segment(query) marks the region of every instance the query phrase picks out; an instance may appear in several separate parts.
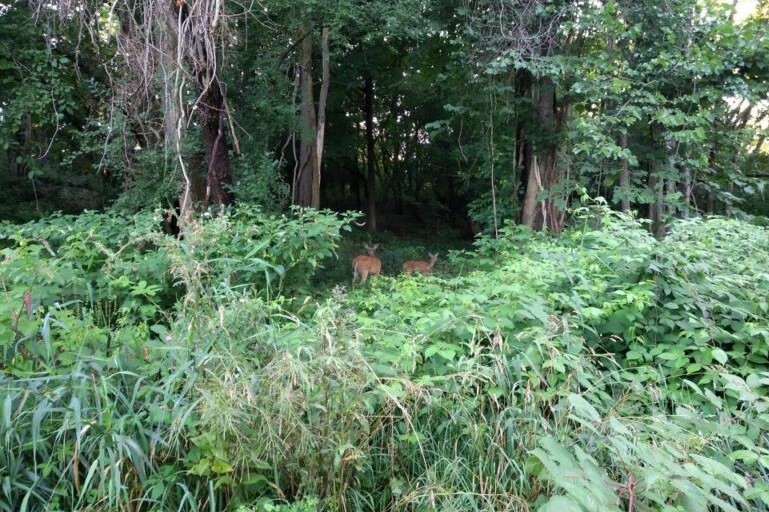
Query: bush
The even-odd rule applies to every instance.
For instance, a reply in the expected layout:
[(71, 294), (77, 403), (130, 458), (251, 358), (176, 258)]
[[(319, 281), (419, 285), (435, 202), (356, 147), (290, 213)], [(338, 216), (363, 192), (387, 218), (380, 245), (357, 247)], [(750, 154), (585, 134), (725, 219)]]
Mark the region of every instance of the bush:
[[(322, 259), (333, 253), (340, 235), (353, 216), (342, 218), (315, 211), (297, 212), (293, 217), (264, 215), (257, 209), (244, 206), (235, 211), (194, 222), (185, 233), (185, 240), (177, 240), (160, 232), (160, 215), (156, 212), (146, 212), (130, 216), (113, 212), (101, 213), (88, 212), (78, 216), (57, 216), (20, 226), (6, 224), (0, 227), (0, 240), (5, 242), (0, 278), (5, 300), (0, 305), (0, 337), (4, 364), (17, 368), (10, 362), (22, 354), (34, 354), (51, 365), (60, 348), (69, 351), (73, 338), (85, 353), (106, 353), (128, 344), (137, 347), (150, 338), (150, 330), (166, 322), (182, 296), (187, 303), (228, 288), (244, 288), (266, 297), (286, 292), (296, 294), (306, 289)], [(78, 337), (62, 334), (74, 330), (83, 330), (83, 335)], [(26, 369), (31, 362), (30, 358), (23, 358)], [(41, 352), (41, 340), (47, 349)]]

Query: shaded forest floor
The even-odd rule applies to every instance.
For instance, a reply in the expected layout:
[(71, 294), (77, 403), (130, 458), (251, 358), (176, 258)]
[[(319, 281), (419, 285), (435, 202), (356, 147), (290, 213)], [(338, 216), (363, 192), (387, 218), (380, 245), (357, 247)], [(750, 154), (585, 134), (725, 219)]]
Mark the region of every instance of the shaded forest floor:
[(459, 271), (447, 264), (447, 257), (451, 251), (471, 250), (474, 243), (458, 230), (448, 228), (444, 229), (436, 229), (425, 227), (412, 227), (408, 233), (396, 233), (385, 231), (371, 234), (357, 227), (341, 239), (336, 254), (322, 261), (323, 268), (315, 273), (312, 282), (316, 292), (322, 293), (337, 285), (350, 287), (352, 279), (351, 261), (358, 255), (365, 254), (364, 244), (381, 244), (375, 255), (382, 261), (381, 276), (396, 276), (402, 273), (402, 264), (409, 260), (428, 260), (428, 253), (437, 253), (439, 257), (433, 269), (433, 274), (444, 275), (452, 275)]

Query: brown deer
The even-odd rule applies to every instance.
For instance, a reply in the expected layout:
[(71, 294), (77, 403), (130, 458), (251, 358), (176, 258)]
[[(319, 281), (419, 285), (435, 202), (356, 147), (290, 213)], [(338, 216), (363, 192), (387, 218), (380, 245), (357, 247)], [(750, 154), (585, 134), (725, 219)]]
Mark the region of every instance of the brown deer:
[(413, 272), (418, 272), (426, 275), (430, 273), (437, 260), (438, 256), (437, 254), (429, 253), (429, 261), (408, 261), (404, 262), (403, 267), (403, 272), (407, 274), (411, 274)]
[(368, 276), (373, 276), (379, 274), (381, 270), (381, 260), (374, 256), (374, 252), (378, 249), (380, 244), (375, 244), (372, 246), (364, 244), (367, 254), (357, 256), (352, 260), (353, 276), (353, 285), (357, 276), (362, 284), (365, 282)]

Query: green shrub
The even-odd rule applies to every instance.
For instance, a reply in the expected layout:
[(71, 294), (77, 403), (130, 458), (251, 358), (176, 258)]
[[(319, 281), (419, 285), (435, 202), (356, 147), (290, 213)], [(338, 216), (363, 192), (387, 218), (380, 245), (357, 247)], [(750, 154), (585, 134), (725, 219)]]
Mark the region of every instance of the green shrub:
[(201, 222), (194, 222), (185, 232), (183, 241), (173, 244), (172, 265), (171, 272), (191, 291), (191, 283), (198, 283), (207, 290), (242, 286), (254, 288), (264, 296), (294, 295), (309, 293), (309, 284), (323, 260), (334, 254), (343, 230), (349, 230), (349, 225), (359, 214), (351, 213), (338, 216), (328, 212), (294, 209), (291, 216), (265, 214), (256, 206), (240, 205), (237, 209), (212, 218), (204, 216)]

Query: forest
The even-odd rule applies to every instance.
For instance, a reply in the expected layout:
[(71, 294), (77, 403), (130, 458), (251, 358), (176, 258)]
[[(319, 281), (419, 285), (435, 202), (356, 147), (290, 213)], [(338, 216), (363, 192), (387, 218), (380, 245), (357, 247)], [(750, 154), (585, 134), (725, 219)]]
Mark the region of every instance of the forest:
[(645, 512), (769, 511), (769, 189), (769, 0), (0, 0), (0, 511), (242, 512), (395, 511)]

